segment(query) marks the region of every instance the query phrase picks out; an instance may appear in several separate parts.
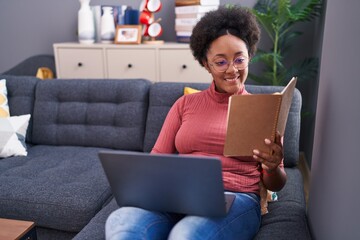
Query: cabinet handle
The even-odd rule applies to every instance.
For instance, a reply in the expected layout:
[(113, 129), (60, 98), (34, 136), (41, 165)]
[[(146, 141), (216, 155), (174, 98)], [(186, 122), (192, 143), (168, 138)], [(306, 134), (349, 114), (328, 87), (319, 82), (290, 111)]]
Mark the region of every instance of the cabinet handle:
[(82, 67), (83, 65), (80, 61), (78, 64), (78, 67)]
[(182, 67), (184, 69), (188, 68), (187, 67), (187, 65), (183, 64)]
[(129, 63), (128, 66), (128, 68), (132, 68), (133, 65)]

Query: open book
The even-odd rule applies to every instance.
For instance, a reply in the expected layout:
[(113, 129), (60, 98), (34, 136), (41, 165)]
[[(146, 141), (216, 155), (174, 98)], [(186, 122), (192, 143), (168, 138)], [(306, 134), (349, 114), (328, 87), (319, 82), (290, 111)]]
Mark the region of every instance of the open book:
[(284, 134), (287, 120), (297, 79), (293, 77), (281, 93), (267, 94), (239, 95), (235, 95), (230, 97), (229, 101), (227, 121), (227, 131), (224, 149), (224, 156), (252, 156), (254, 149), (270, 153), (270, 149), (264, 142), (265, 138), (267, 138), (274, 142), (276, 133), (278, 130), (283, 137)]

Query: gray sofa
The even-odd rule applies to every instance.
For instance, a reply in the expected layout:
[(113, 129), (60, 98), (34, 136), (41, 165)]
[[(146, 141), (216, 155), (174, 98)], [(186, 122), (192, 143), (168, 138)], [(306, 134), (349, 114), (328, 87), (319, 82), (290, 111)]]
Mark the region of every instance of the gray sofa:
[[(182, 95), (184, 86), (205, 89), (209, 84), (183, 83), (152, 83), (145, 79), (117, 80), (107, 80), (103, 79), (93, 80), (42, 80), (32, 77), (6, 75), (1, 77), (7, 79), (8, 96), (11, 115), (32, 114), (26, 137), (28, 153), (27, 157), (12, 157), (0, 159), (0, 218), (7, 218), (29, 220), (36, 222), (38, 239), (104, 239), (104, 227), (107, 216), (118, 207), (112, 196), (110, 188), (96, 153), (102, 149), (116, 149), (149, 152), (154, 144), (165, 117), (172, 104)], [(299, 152), (299, 137), (301, 98), (300, 92), (296, 91), (287, 124), (285, 138), (285, 163), (288, 180), (286, 185), (278, 194), (280, 200), (269, 204), (270, 213), (263, 217), (261, 229), (255, 239), (311, 239), (307, 223), (306, 211), (301, 174), (297, 167)], [(279, 91), (282, 87), (260, 86), (248, 85), (247, 90), (253, 93), (265, 93)]]

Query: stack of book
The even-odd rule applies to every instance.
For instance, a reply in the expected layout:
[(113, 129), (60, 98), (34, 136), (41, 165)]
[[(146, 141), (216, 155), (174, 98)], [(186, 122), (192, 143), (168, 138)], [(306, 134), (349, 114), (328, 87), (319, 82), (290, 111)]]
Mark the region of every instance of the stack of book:
[(175, 0), (175, 16), (176, 14), (175, 23), (175, 29), (176, 33), (177, 41), (178, 42), (188, 43), (190, 41), (190, 37), (193, 29), (196, 24), (207, 12), (218, 9), (220, 4), (220, 0)]

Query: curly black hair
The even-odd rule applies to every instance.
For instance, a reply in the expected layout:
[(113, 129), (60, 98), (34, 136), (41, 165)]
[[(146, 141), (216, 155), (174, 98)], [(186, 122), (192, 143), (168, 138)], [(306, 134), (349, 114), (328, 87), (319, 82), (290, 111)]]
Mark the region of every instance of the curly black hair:
[(205, 14), (195, 26), (190, 37), (190, 47), (193, 55), (198, 62), (203, 66), (203, 60), (206, 60), (206, 55), (211, 43), (219, 37), (230, 33), (244, 41), (246, 44), (250, 57), (254, 56), (257, 48), (257, 44), (260, 39), (260, 29), (256, 20), (256, 17), (249, 11), (251, 10), (238, 6), (228, 7), (220, 6), (217, 10), (211, 11)]

